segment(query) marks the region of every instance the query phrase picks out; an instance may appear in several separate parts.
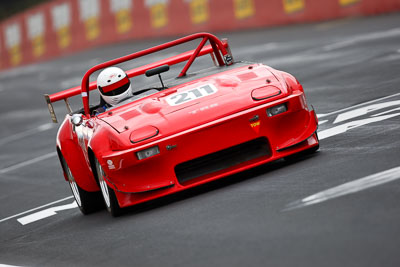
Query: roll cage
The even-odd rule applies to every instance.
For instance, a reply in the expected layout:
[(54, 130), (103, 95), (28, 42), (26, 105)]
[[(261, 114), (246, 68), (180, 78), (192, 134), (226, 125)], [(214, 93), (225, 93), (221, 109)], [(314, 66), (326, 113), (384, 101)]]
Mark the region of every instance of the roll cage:
[[(52, 103), (57, 101), (64, 100), (66, 104), (68, 112), (73, 113), (68, 102), (68, 98), (80, 94), (82, 97), (84, 114), (86, 117), (90, 117), (89, 97), (89, 91), (93, 90), (97, 88), (96, 82), (89, 83), (90, 75), (99, 70), (118, 64), (157, 52), (185, 43), (198, 39), (201, 39), (199, 45), (193, 50), (149, 64), (126, 71), (129, 78), (144, 74), (147, 70), (164, 65), (173, 65), (187, 61), (185, 65), (178, 76), (179, 77), (185, 76), (188, 70), (196, 58), (210, 53), (214, 62), (219, 67), (232, 65), (234, 63), (232, 55), (230, 51), (228, 43), (226, 39), (222, 40), (218, 39), (216, 36), (209, 33), (197, 33), (184, 37), (159, 45), (140, 51), (115, 59), (99, 64), (89, 69), (84, 75), (80, 86), (75, 87), (56, 93), (50, 95), (44, 94), (53, 122), (57, 123), (57, 119), (53, 108)], [(205, 46), (208, 40), (210, 44)]]

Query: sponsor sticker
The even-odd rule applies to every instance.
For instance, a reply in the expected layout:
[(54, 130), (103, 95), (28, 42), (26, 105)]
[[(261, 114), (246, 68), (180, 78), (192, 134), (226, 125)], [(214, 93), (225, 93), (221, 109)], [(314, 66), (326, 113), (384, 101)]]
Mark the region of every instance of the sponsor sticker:
[(64, 49), (68, 47), (71, 43), (71, 35), (70, 31), (71, 19), (71, 11), (69, 3), (64, 3), (55, 6), (51, 9), (53, 28), (54, 30), (57, 34), (57, 40), (59, 48)]
[(250, 123), (250, 127), (257, 133), (259, 133), (259, 129), (261, 124), (261, 121), (255, 121), (257, 122)]
[(354, 4), (358, 2), (360, 2), (360, 0), (339, 0), (340, 5), (343, 6), (348, 6)]
[(234, 12), (236, 19), (240, 19), (238, 20), (245, 19), (251, 17), (255, 15), (255, 9), (253, 0), (234, 0)]
[(129, 31), (131, 29), (132, 25), (132, 20), (131, 11), (133, 4), (134, 3), (130, 0), (111, 0), (110, 5), (111, 3), (111, 10), (113, 13), (115, 17), (116, 29), (119, 34), (125, 33)]
[(45, 26), (44, 17), (43, 13), (40, 12), (35, 14), (28, 17), (26, 24), (27, 24), (28, 36), (31, 42), (33, 55), (36, 57), (39, 57), (44, 54), (45, 50), (45, 43), (44, 39), (45, 31)]
[(290, 14), (304, 10), (305, 4), (305, 0), (283, 0), (283, 4), (285, 12), (285, 13)]
[(193, 24), (199, 24), (204, 23), (208, 21), (210, 16), (209, 13), (209, 6), (208, 1), (210, 0), (184, 0), (189, 4), (190, 10), (190, 14), (191, 20)]
[(14, 23), (6, 26), (5, 29), (5, 44), (7, 49), (10, 56), (10, 63), (14, 66), (19, 64), (22, 60), (22, 55), (21, 46), (22, 36), (20, 24), (17, 22)]
[(226, 65), (230, 65), (233, 64), (233, 57), (229, 54), (228, 54), (224, 56), (225, 63)]
[(146, 0), (145, 3), (146, 7), (149, 8), (150, 14), (151, 23), (152, 27), (156, 29), (165, 27), (168, 23), (168, 12), (167, 7), (168, 9), (169, 0)]
[(108, 168), (111, 169), (115, 169), (115, 166), (112, 160), (107, 160)]
[(101, 14), (100, 9), (100, 5), (98, 0), (79, 0), (79, 7), (80, 17), (81, 21), (83, 21), (85, 25), (86, 39), (89, 40), (93, 40), (98, 38), (100, 34), (100, 16)]

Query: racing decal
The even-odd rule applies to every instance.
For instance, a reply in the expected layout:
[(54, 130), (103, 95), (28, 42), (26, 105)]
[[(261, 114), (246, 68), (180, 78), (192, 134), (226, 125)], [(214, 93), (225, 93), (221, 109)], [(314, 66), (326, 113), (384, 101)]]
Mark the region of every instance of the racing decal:
[(233, 63), (233, 59), (232, 55), (228, 54), (224, 56), (224, 60), (226, 65), (232, 65)]
[(218, 107), (218, 103), (215, 103), (213, 104), (201, 107), (197, 109), (190, 111), (189, 114), (196, 114), (196, 113), (212, 109), (213, 108)]
[(62, 3), (64, 4), (57, 5), (53, 7), (51, 11), (53, 27), (54, 30), (57, 34), (57, 40), (59, 48), (64, 49), (68, 47), (70, 45), (71, 41), (70, 27), (71, 23), (71, 14), (70, 7), (69, 3)]
[(27, 28), (28, 38), (29, 38), (32, 45), (32, 50), (34, 57), (39, 57), (44, 54), (45, 48), (45, 44), (44, 40), (45, 30), (44, 16), (42, 12), (40, 12), (33, 15), (29, 16), (26, 22), (27, 22)]
[(200, 87), (194, 88), (170, 95), (166, 98), (167, 103), (172, 106), (176, 106), (191, 101), (207, 96), (214, 94), (218, 91), (216, 87), (211, 84), (207, 84)]
[(254, 16), (255, 12), (254, 4), (254, 0), (233, 0), (234, 2), (234, 12), (236, 19), (240, 19), (239, 20), (248, 18)]
[(10, 56), (10, 62), (13, 66), (17, 65), (22, 61), (21, 42), (22, 37), (21, 34), (21, 28), (19, 23), (16, 22), (14, 23), (6, 26), (5, 33), (5, 44), (7, 49)]
[(131, 14), (132, 2), (131, 0), (110, 0), (111, 10), (115, 17), (116, 28), (117, 32), (121, 34), (127, 32), (131, 29), (132, 25), (132, 18)]
[(150, 14), (151, 24), (153, 28), (160, 28), (165, 27), (168, 23), (168, 14), (167, 9), (169, 1), (170, 0), (146, 0), (145, 3), (146, 7), (150, 9)]
[(208, 1), (210, 0), (184, 0), (189, 4), (190, 10), (190, 14), (191, 20), (193, 24), (199, 24), (204, 23), (208, 21), (210, 16), (209, 13), (209, 6)]
[(342, 6), (346, 6), (354, 4), (361, 1), (362, 0), (339, 0), (339, 4)]
[(285, 12), (285, 13), (289, 14), (297, 12), (304, 10), (305, 4), (305, 0), (283, 0), (283, 5)]
[(258, 135), (260, 127), (261, 123), (261, 121), (255, 121), (257, 122), (250, 123), (250, 126)]
[(80, 17), (81, 21), (83, 21), (85, 25), (86, 39), (89, 40), (93, 40), (98, 38), (100, 34), (100, 25), (99, 21), (100, 13), (100, 8), (99, 1), (97, 0), (79, 0), (79, 7)]
[(107, 164), (109, 169), (115, 169), (115, 168), (114, 164), (112, 160), (107, 160)]

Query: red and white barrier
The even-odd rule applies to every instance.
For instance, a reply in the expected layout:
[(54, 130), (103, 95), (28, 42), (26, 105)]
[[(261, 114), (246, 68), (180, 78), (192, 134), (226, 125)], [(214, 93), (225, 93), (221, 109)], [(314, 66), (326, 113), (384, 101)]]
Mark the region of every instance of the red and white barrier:
[(54, 0), (31, 9), (8, 19), (0, 23), (0, 71), (29, 63), (41, 61), (100, 45), (131, 39), (140, 39), (163, 36), (180, 35), (202, 31), (216, 32), (294, 23), (318, 21), (356, 15), (370, 15), (400, 10), (400, 0), (271, 0), (120, 0)]

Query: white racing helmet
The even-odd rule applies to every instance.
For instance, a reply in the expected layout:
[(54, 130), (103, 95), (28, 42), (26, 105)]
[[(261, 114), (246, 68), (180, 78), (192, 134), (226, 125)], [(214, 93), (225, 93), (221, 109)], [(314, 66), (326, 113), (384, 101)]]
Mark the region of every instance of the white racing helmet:
[(109, 67), (100, 72), (97, 79), (97, 85), (100, 93), (105, 102), (110, 105), (113, 106), (117, 104), (124, 99), (132, 95), (131, 83), (126, 73), (121, 69), (117, 67)]

